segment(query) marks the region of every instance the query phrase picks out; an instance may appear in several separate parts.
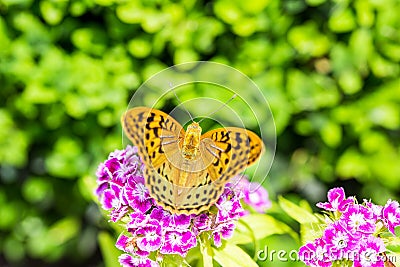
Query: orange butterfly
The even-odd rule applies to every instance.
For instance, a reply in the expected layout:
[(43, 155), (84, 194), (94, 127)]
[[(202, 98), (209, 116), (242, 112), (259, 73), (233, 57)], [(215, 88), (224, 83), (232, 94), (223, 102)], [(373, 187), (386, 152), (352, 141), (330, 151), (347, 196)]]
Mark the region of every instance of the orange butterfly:
[(202, 129), (198, 123), (193, 122), (187, 127), (187, 131), (173, 118), (160, 110), (144, 107), (137, 107), (129, 110), (122, 116), (122, 125), (125, 132), (134, 145), (138, 148), (138, 152), (145, 165), (144, 175), (145, 179), (145, 185), (156, 202), (170, 212), (177, 214), (197, 214), (210, 208), (218, 199), (223, 192), (225, 184), (233, 177), (241, 172), (249, 165), (255, 162), (261, 155), (263, 148), (262, 140), (254, 133), (243, 128), (229, 127), (212, 130), (201, 135)]

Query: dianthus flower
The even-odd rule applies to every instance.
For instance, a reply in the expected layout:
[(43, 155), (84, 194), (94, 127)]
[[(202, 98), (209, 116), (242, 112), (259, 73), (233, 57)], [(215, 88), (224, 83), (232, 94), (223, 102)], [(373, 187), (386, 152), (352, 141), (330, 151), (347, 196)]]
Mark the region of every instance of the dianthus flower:
[(343, 188), (333, 188), (328, 193), (328, 202), (322, 203), (318, 203), (317, 206), (324, 209), (328, 212), (333, 212), (330, 220), (328, 220), (321, 237), (313, 241), (306, 244), (299, 249), (299, 256), (301, 260), (309, 266), (343, 266), (366, 267), (384, 267), (386, 258), (383, 256), (387, 251), (384, 242), (384, 237), (381, 237), (381, 233), (394, 234), (394, 228), (400, 225), (400, 210), (398, 201), (389, 200), (384, 207), (375, 204), (370, 201), (364, 200), (363, 204), (358, 204), (354, 197), (346, 198), (345, 193)]
[(164, 255), (175, 254), (185, 258), (189, 250), (197, 246), (200, 235), (206, 234), (213, 242), (216, 247), (221, 247), (223, 239), (229, 239), (233, 234), (237, 220), (248, 213), (242, 207), (241, 198), (248, 205), (260, 212), (264, 212), (270, 205), (267, 191), (258, 184), (249, 182), (246, 178), (234, 178), (233, 181), (240, 181), (240, 187), (232, 183), (227, 184), (223, 193), (218, 200), (211, 208), (216, 212), (208, 211), (195, 215), (174, 214), (165, 210), (154, 201), (144, 183), (143, 170), (143, 164), (137, 153), (137, 148), (128, 145), (125, 150), (117, 150), (111, 153), (106, 161), (100, 164), (96, 173), (98, 186), (96, 192), (102, 207), (110, 213), (110, 221), (121, 223), (125, 226), (125, 230), (119, 237), (116, 243), (116, 247), (125, 253), (119, 257), (120, 264), (125, 267), (142, 266), (159, 266), (158, 260), (162, 259)]

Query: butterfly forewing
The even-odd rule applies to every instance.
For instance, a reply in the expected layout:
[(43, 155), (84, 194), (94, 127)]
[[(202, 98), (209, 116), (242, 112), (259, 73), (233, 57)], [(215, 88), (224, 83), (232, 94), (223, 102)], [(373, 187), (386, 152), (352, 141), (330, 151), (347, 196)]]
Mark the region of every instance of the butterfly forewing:
[(239, 173), (258, 158), (262, 150), (262, 143), (259, 137), (252, 132), (241, 128), (230, 127), (213, 130), (202, 135), (200, 139), (200, 144), (197, 148), (196, 156), (189, 159), (182, 154), (182, 146), (185, 140), (185, 132), (182, 126), (173, 118), (161, 111), (145, 107), (138, 107), (128, 110), (122, 118), (122, 125), (128, 137), (138, 149), (139, 156), (143, 159), (145, 167), (144, 173), (146, 185), (151, 195), (157, 203), (173, 213), (182, 214), (196, 214), (208, 209), (217, 201), (229, 179)]
[(185, 132), (182, 126), (174, 119), (161, 111), (145, 107), (139, 107), (128, 110), (122, 118), (122, 125), (125, 132), (134, 145), (138, 147), (138, 153), (145, 162), (145, 164), (155, 167), (165, 161), (165, 152), (172, 154), (179, 152), (178, 144), (180, 139), (184, 137)]

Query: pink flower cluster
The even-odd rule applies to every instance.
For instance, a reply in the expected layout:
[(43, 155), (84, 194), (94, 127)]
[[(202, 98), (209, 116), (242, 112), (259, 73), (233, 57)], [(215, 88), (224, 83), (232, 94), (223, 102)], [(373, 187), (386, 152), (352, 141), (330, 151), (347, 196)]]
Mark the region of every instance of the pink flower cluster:
[(364, 204), (357, 204), (356, 200), (352, 197), (346, 198), (345, 193), (343, 188), (333, 188), (328, 193), (328, 202), (322, 203), (318, 203), (317, 206), (328, 211), (333, 212), (333, 220), (328, 222), (327, 226), (324, 230), (322, 237), (316, 239), (312, 242), (306, 244), (299, 249), (299, 258), (309, 266), (331, 266), (335, 262), (347, 262), (342, 266), (349, 266), (348, 263), (355, 267), (384, 267), (385, 259), (383, 254), (386, 250), (383, 240), (378, 234), (387, 229), (393, 236), (395, 227), (400, 225), (400, 208), (398, 202), (390, 200), (383, 206), (376, 205), (369, 201), (364, 200)]
[(256, 210), (262, 212), (271, 205), (266, 190), (259, 185), (255, 188), (256, 183), (251, 183), (246, 179), (235, 180), (240, 187), (232, 183), (227, 185), (224, 192), (215, 204), (216, 212), (204, 212), (197, 215), (179, 215), (170, 213), (159, 206), (149, 194), (148, 190), (144, 184), (143, 171), (144, 166), (138, 156), (136, 147), (128, 146), (125, 150), (117, 150), (110, 154), (107, 160), (99, 165), (96, 175), (98, 186), (96, 193), (103, 208), (109, 211), (111, 221), (125, 224), (125, 232), (119, 236), (116, 244), (117, 248), (125, 252), (119, 259), (121, 265), (125, 267), (142, 266), (160, 266), (155, 259), (162, 259), (163, 255), (176, 254), (185, 257), (188, 251), (197, 245), (197, 241), (200, 234), (205, 234), (212, 239), (215, 246), (220, 247), (223, 239), (227, 239), (231, 237), (235, 228), (235, 222), (247, 213), (243, 208), (240, 200), (242, 199)]

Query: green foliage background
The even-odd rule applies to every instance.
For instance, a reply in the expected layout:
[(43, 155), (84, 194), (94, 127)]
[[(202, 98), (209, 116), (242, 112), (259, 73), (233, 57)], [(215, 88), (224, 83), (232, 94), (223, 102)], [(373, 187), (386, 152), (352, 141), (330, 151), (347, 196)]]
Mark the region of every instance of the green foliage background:
[[(270, 103), (276, 122), (278, 138), (276, 159), (265, 185), (273, 196), (286, 194), (294, 199), (306, 198), (312, 202), (324, 200), (327, 188), (344, 184), (346, 191), (382, 204), (389, 198), (398, 198), (400, 185), (400, 33), (400, 0), (263, 0), (171, 1), (163, 0), (123, 1), (101, 0), (67, 1), (0, 0), (0, 180), (0, 266), (101, 266), (96, 233), (107, 225), (93, 201), (94, 175), (97, 164), (105, 159), (109, 152), (121, 147), (121, 133), (119, 119), (135, 89), (147, 78), (168, 66), (189, 61), (207, 60), (225, 63), (245, 73), (257, 83)], [(262, 241), (279, 249), (299, 246), (294, 243), (287, 245), (286, 236)]]

